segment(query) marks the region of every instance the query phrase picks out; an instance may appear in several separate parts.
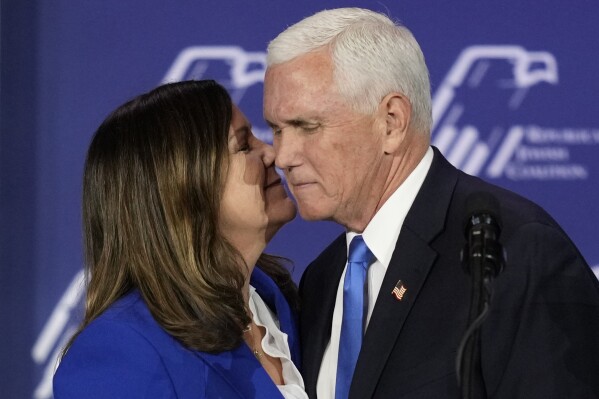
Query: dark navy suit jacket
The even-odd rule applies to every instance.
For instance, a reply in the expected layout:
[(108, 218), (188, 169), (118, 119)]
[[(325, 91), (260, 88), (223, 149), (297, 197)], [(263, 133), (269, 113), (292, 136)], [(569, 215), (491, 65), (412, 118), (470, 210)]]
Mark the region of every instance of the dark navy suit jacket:
[[(223, 398), (283, 398), (278, 389), (264, 369), (246, 345), (242, 344), (233, 350), (214, 354), (190, 350), (177, 341), (158, 325), (138, 292), (134, 291), (118, 301), (84, 329), (74, 342), (63, 359), (54, 377), (54, 395), (56, 399), (67, 398)], [(278, 317), (281, 330), (286, 333), (294, 362), (299, 365), (299, 352), (296, 316), (274, 282), (256, 267), (252, 275), (251, 283), (264, 301)]]
[[(490, 192), (498, 199), (503, 223), (500, 240), (508, 255), (504, 271), (494, 279), (490, 313), (481, 330), (482, 374), (485, 389), (489, 398), (584, 398), (599, 397), (599, 283), (575, 246), (552, 218), (536, 205), (512, 193), (465, 174), (455, 168), (436, 150), (429, 172), (404, 222), (369, 323), (356, 367), (349, 396), (354, 399), (375, 398), (461, 398), (456, 379), (456, 351), (467, 326), (471, 292), (470, 278), (461, 267), (460, 252), (465, 243), (464, 224), (467, 217), (464, 207), (465, 198), (474, 191)], [(343, 233), (305, 270), (300, 286), (302, 313), (300, 319), (304, 379), (309, 396), (315, 399), (317, 378), (325, 348), (330, 339), (332, 316), (338, 284), (346, 261), (346, 241)], [(407, 290), (400, 302), (391, 293), (399, 279)]]

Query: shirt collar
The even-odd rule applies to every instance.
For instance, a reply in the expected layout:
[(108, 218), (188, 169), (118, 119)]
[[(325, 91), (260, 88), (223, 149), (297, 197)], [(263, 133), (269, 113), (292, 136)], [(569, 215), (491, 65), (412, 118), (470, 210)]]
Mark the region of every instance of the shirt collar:
[[(395, 191), (377, 212), (373, 217), (362, 234), (364, 240), (376, 258), (386, 269), (390, 262), (401, 228), (409, 210), (431, 166), (433, 157), (433, 151), (430, 146), (417, 166), (407, 178)], [(352, 239), (357, 235), (357, 233), (346, 231), (347, 249)]]

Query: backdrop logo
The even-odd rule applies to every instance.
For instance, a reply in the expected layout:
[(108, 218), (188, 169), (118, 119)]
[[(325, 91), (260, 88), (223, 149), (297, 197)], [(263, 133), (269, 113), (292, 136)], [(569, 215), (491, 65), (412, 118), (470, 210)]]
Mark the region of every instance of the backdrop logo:
[(547, 52), (526, 51), (521, 46), (501, 46), (472, 46), (463, 50), (435, 93), (433, 99), (433, 144), (439, 148), (455, 166), (472, 175), (483, 175), (489, 179), (504, 178), (515, 180), (574, 180), (587, 179), (589, 175), (587, 166), (574, 162), (571, 152), (576, 146), (585, 146), (599, 143), (599, 128), (547, 127), (539, 120), (524, 120), (520, 123), (508, 125), (504, 122), (526, 118), (525, 112), (517, 112), (529, 94), (534, 96), (543, 84), (557, 85), (558, 81), (557, 63), (553, 55)]
[(163, 83), (190, 79), (200, 79), (207, 76), (218, 81), (229, 90), (234, 101), (240, 101), (247, 89), (254, 84), (263, 82), (266, 66), (266, 54), (262, 52), (245, 52), (242, 48), (235, 46), (195, 46), (184, 49), (177, 57), (171, 67), (162, 80)]
[(233, 100), (249, 118), (253, 125), (252, 131), (259, 139), (272, 144), (272, 132), (263, 121), (262, 112), (262, 88), (266, 67), (266, 52), (249, 52), (237, 46), (194, 46), (183, 49), (176, 58), (162, 80), (163, 83), (192, 79), (215, 79), (228, 90)]
[(76, 330), (80, 320), (74, 314), (75, 309), (78, 309), (83, 295), (84, 277), (84, 273), (82, 269), (75, 276), (54, 309), (33, 346), (31, 355), (35, 363), (43, 369), (41, 380), (35, 389), (33, 396), (36, 399), (45, 399), (52, 398), (52, 380), (54, 372), (56, 368), (58, 359), (63, 347)]

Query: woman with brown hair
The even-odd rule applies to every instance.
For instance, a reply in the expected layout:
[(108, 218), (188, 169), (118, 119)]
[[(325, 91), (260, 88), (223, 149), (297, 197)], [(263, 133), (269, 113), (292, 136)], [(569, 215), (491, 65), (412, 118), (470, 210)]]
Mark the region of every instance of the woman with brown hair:
[(85, 317), (78, 331), (68, 344), (54, 378), (54, 398), (212, 398), (243, 398), (264, 397), (307, 398), (297, 367), (299, 352), (296, 325), (296, 287), (277, 258), (261, 253), (270, 239), (296, 212), (274, 168), (274, 150), (251, 134), (251, 126), (223, 88), (213, 81), (189, 81), (163, 85), (124, 104), (113, 112), (97, 130), (87, 153), (83, 186), (83, 215), (87, 284)]

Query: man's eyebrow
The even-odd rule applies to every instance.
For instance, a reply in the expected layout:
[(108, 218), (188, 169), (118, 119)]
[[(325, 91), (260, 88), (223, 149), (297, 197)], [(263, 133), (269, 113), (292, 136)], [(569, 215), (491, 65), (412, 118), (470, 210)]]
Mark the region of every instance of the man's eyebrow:
[(278, 128), (278, 125), (272, 122), (267, 119), (265, 119), (266, 122), (268, 126), (272, 129), (276, 128), (277, 126)]
[[(310, 121), (303, 119), (299, 118), (295, 118), (297, 119), (294, 119), (283, 121), (283, 125), (286, 125), (296, 127), (313, 126), (318, 124), (320, 122), (314, 121)], [(275, 123), (266, 120), (266, 122), (269, 126), (271, 128), (279, 128), (280, 126)]]

